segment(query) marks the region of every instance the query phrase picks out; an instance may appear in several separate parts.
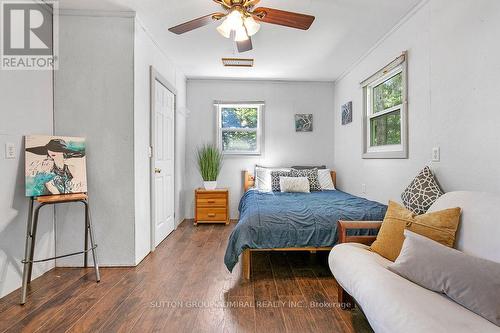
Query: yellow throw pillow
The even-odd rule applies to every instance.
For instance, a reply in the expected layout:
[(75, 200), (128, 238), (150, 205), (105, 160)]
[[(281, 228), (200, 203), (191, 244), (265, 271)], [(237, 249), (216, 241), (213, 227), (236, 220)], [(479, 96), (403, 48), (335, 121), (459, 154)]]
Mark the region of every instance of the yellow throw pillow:
[(404, 240), (404, 230), (406, 229), (431, 239), (449, 247), (453, 247), (460, 218), (461, 208), (453, 208), (421, 215), (417, 215), (395, 202), (389, 201), (388, 209), (376, 240), (371, 246), (371, 250), (388, 259), (394, 261), (399, 256)]

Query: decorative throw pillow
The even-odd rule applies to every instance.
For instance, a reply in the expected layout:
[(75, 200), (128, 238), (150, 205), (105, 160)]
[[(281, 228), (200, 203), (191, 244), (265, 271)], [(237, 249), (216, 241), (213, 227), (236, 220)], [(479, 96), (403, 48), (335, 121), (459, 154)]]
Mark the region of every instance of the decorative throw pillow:
[(305, 193), (309, 193), (310, 191), (309, 180), (305, 177), (280, 177), (279, 179), (281, 192), (288, 192)]
[(418, 234), (405, 230), (405, 238), (401, 252), (394, 264), (389, 265), (388, 269), (421, 286), (436, 292), (443, 293), (453, 300), (471, 311), (500, 326), (500, 263), (471, 256), (454, 249), (449, 248)]
[(271, 183), (272, 191), (275, 192), (279, 192), (281, 191), (280, 186), (280, 177), (289, 177), (291, 176), (291, 172), (287, 171), (271, 171)]
[(332, 178), (330, 169), (318, 169), (318, 179), (322, 190), (335, 190), (335, 187)]
[(321, 187), (319, 183), (318, 176), (318, 170), (316, 169), (308, 169), (300, 170), (292, 169), (290, 173), (291, 178), (292, 177), (306, 177), (308, 178), (310, 187), (310, 191), (321, 191)]
[(461, 208), (453, 208), (421, 215), (417, 215), (394, 202), (390, 201), (386, 215), (375, 241), (371, 246), (371, 250), (388, 259), (394, 261), (400, 253), (404, 240), (404, 230), (407, 229), (431, 239), (449, 247), (453, 247), (461, 213)]
[(401, 196), (401, 198), (406, 208), (417, 214), (424, 214), (437, 199), (444, 194), (428, 166), (426, 166), (413, 180), (409, 186), (404, 191)]
[(271, 192), (272, 190), (272, 181), (271, 172), (274, 171), (290, 171), (290, 169), (288, 168), (274, 168), (259, 166), (257, 165), (255, 168), (255, 188), (260, 191), (267, 192)]

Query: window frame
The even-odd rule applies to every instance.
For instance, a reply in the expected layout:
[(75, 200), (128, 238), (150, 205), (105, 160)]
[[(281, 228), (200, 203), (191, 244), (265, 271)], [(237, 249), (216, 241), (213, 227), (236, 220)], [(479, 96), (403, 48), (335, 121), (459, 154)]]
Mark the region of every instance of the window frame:
[[(407, 83), (407, 61), (406, 52), (405, 52), (388, 65), (361, 83), (363, 94), (363, 148), (362, 159), (408, 159), (408, 122), (407, 107), (408, 103), (407, 98), (408, 94)], [(400, 109), (400, 126), (401, 140), (400, 144), (373, 146), (371, 144), (371, 120), (379, 118), (395, 111)], [(400, 72), (402, 76), (402, 99), (401, 103), (390, 108), (374, 113), (373, 92), (374, 88), (386, 81), (399, 74)]]
[[(263, 149), (263, 118), (264, 102), (215, 102), (216, 114), (216, 138), (217, 146), (224, 155), (237, 156), (258, 156), (262, 155)], [(222, 128), (222, 108), (257, 108), (257, 128)], [(227, 151), (223, 150), (223, 143), (222, 136), (223, 132), (245, 132), (256, 133), (257, 141), (257, 149), (254, 151), (243, 151), (239, 150)]]

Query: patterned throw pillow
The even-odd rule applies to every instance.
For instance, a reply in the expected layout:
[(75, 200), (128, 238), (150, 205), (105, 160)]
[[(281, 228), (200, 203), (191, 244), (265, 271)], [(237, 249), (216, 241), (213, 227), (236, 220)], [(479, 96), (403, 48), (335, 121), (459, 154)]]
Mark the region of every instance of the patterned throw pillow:
[(272, 171), (271, 174), (271, 187), (273, 192), (279, 192), (281, 191), (280, 184), (280, 177), (289, 177), (291, 176), (291, 172), (289, 171)]
[(424, 214), (437, 199), (444, 194), (428, 166), (426, 166), (413, 180), (409, 186), (404, 191), (401, 196), (401, 198), (406, 208), (417, 214)]
[(321, 189), (324, 191), (325, 190), (335, 190), (335, 185), (334, 185), (330, 169), (318, 169), (318, 177)]
[(310, 191), (321, 191), (321, 187), (318, 178), (318, 170), (316, 169), (300, 170), (292, 169), (291, 172), (291, 177), (307, 177), (309, 181), (310, 189)]

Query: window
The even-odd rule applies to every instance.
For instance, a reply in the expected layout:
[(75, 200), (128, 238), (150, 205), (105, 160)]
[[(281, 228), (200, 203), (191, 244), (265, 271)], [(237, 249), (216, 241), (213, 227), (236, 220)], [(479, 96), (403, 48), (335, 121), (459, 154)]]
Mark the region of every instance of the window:
[(224, 154), (239, 155), (260, 155), (262, 146), (262, 113), (263, 103), (222, 103), (216, 104), (217, 112), (217, 139), (218, 145)]
[(408, 158), (407, 139), (407, 115), (406, 98), (407, 94), (406, 75), (406, 53), (405, 53), (380, 71), (362, 83), (364, 98), (364, 141), (363, 158)]

